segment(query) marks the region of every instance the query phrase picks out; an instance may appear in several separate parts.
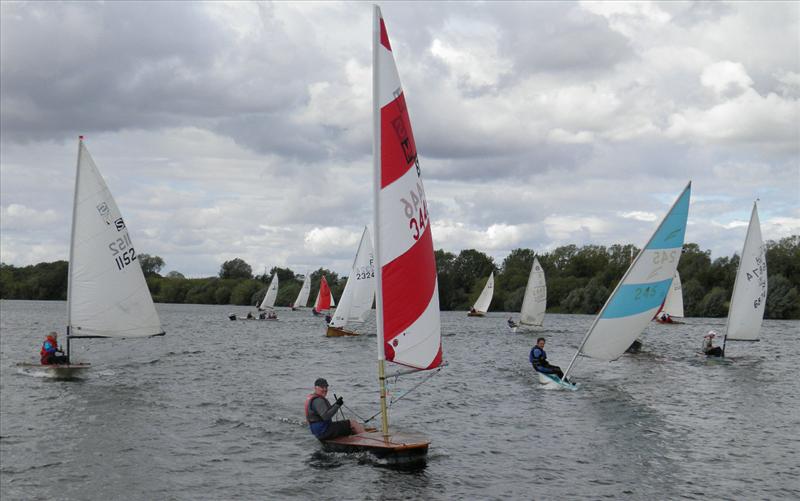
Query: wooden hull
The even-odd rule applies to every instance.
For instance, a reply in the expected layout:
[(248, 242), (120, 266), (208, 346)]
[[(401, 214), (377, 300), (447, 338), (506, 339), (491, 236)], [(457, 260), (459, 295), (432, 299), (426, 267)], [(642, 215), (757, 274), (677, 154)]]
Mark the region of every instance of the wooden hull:
[(470, 317), (484, 317), (486, 313), (477, 311), (474, 312), (470, 311), (467, 316)]
[(333, 337), (354, 336), (358, 336), (359, 334), (355, 332), (349, 331), (342, 328), (332, 327), (334, 326), (327, 326), (326, 337)]
[(52, 364), (46, 365), (35, 363), (18, 363), (17, 366), (25, 370), (40, 372), (45, 374), (50, 377), (61, 378), (66, 379), (78, 377), (83, 374), (86, 370), (90, 368), (90, 363)]
[(364, 433), (331, 439), (322, 442), (323, 448), (329, 452), (341, 452), (345, 453), (362, 452), (368, 452), (390, 464), (397, 465), (409, 465), (425, 461), (430, 441), (424, 436), (418, 434), (394, 432), (389, 435), (388, 440), (384, 438), (380, 431), (368, 431)]

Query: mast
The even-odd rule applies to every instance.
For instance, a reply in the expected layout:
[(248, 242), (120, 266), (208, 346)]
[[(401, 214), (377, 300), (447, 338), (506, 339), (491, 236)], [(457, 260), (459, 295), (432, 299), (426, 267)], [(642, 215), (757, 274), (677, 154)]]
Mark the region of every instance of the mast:
[(80, 168), (84, 135), (79, 136), (79, 145), (76, 166), (76, 171), (74, 191), (73, 202), (72, 223), (71, 228), (70, 245), (68, 269), (67, 313), (68, 314), (66, 330), (66, 351), (67, 363), (70, 364), (70, 345), (71, 323), (71, 310), (72, 288), (73, 283), (72, 276), (74, 255), (76, 219), (78, 199), (78, 189), (80, 177)]
[(378, 71), (380, 43), (380, 28), (381, 12), (378, 6), (374, 4), (373, 15), (373, 46), (372, 57), (373, 117), (373, 186), (374, 206), (373, 225), (375, 233), (374, 247), (376, 264), (376, 335), (378, 347), (378, 374), (380, 394), (381, 428), (384, 439), (388, 439), (389, 435), (388, 411), (386, 401), (385, 372), (384, 332), (383, 317), (382, 270), (383, 263), (381, 255), (381, 228), (379, 223), (381, 178), (381, 149), (380, 126), (379, 79)]

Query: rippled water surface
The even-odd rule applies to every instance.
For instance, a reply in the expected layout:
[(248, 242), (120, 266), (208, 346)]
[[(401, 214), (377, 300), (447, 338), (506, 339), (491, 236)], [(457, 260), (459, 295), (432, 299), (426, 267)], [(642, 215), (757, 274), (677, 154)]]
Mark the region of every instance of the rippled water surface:
[[(432, 441), (426, 468), (409, 472), (387, 468), (365, 455), (324, 454), (303, 423), (302, 405), (316, 377), (324, 376), (359, 416), (377, 413), (376, 336), (327, 339), (322, 322), (307, 311), (279, 310), (280, 322), (228, 321), (229, 311), (245, 314), (246, 308), (193, 305), (157, 305), (167, 336), (141, 340), (74, 340), (72, 360), (92, 363), (92, 368), (83, 380), (60, 381), (21, 372), (15, 363), (36, 360), (43, 335), (50, 330), (63, 331), (67, 308), (64, 302), (4, 301), (0, 303), (0, 488), (2, 499), (425, 499), (679, 499), (799, 499), (800, 495), (800, 387), (797, 379), (800, 321), (764, 321), (760, 343), (730, 343), (730, 363), (708, 362), (697, 354), (702, 336), (709, 328), (724, 330), (724, 319), (688, 319), (686, 325), (652, 325), (646, 330), (643, 353), (608, 363), (581, 358), (572, 373), (581, 386), (578, 392), (543, 391), (533, 376), (526, 357), (537, 335), (545, 335), (549, 359), (565, 368), (594, 317), (578, 315), (548, 315), (541, 333), (513, 334), (504, 326), (508, 315), (497, 313), (484, 318), (467, 318), (464, 312), (443, 312), (444, 353), (449, 365), (390, 409), (392, 427), (426, 433)], [(406, 375), (390, 386), (394, 399), (413, 388), (423, 377)]]

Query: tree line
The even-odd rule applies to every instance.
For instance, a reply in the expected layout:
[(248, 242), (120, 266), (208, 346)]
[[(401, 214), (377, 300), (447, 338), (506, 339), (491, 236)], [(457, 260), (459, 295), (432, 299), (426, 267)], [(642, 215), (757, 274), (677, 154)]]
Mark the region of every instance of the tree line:
[[(442, 250), (435, 251), (439, 284), (441, 310), (468, 310), (480, 294), (490, 273), (495, 272), (495, 289), (490, 311), (519, 311), (534, 257), (538, 258), (546, 274), (547, 286), (547, 312), (596, 314), (621, 278), (639, 249), (632, 245), (617, 244), (608, 247), (596, 245), (565, 245), (546, 253), (536, 254), (531, 249), (515, 249), (498, 265), (493, 258), (475, 249), (462, 250), (458, 255)], [(170, 303), (257, 305), (263, 298), (272, 276), (276, 274), (281, 281), (276, 306), (290, 306), (298, 294), (303, 277), (288, 268), (273, 267), (267, 274), (254, 275), (251, 266), (239, 258), (223, 262), (217, 277), (187, 278), (175, 270), (161, 276), (165, 261), (158, 256), (139, 254), (139, 259), (154, 301)], [(678, 268), (682, 281), (685, 315), (692, 317), (726, 317), (739, 259), (738, 255), (711, 260), (711, 253), (694, 243), (686, 243), (683, 248)], [(765, 317), (779, 319), (800, 319), (800, 234), (766, 243), (766, 257), (768, 269), (768, 292)], [(65, 260), (22, 267), (0, 263), (0, 299), (66, 300), (68, 264)], [(341, 297), (347, 279), (324, 267), (311, 273), (311, 303), (318, 292), (321, 276), (325, 277), (336, 299)]]

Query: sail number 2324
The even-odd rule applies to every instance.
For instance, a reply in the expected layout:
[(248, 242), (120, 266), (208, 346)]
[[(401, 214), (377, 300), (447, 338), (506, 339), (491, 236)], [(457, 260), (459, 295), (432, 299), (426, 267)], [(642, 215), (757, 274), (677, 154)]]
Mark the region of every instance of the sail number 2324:
[(126, 231), (125, 234), (109, 244), (108, 247), (115, 259), (115, 263), (120, 271), (136, 260), (136, 254), (129, 235)]
[(404, 207), (404, 212), (409, 221), (408, 225), (412, 233), (412, 238), (417, 241), (423, 233), (428, 223), (428, 216), (427, 203), (423, 187), (421, 182), (416, 182), (416, 190), (410, 190), (408, 199), (404, 197), (400, 200)]

